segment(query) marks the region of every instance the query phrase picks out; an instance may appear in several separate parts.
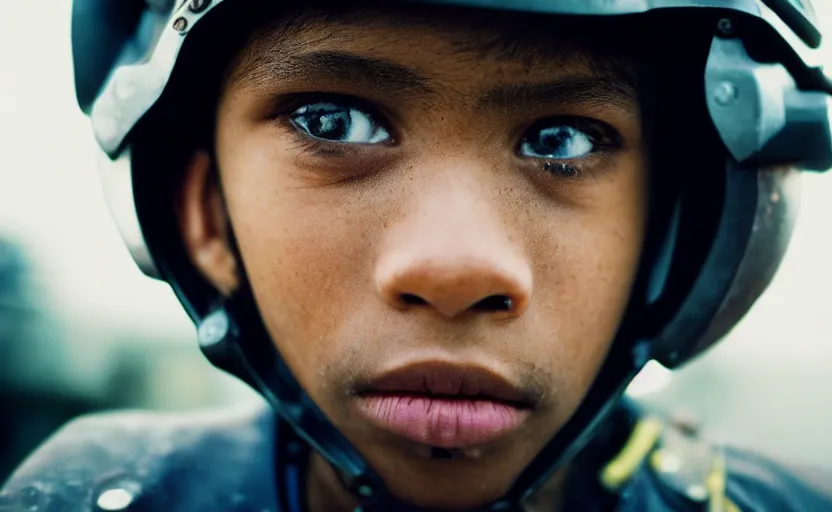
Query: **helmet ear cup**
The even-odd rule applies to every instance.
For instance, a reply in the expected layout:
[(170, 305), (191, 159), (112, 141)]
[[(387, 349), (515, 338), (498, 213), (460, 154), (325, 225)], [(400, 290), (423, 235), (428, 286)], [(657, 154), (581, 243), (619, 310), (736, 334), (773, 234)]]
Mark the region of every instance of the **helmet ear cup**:
[[(688, 195), (680, 220), (683, 224), (697, 221), (697, 213), (710, 214), (717, 213), (718, 219), (715, 230), (709, 233), (680, 227), (672, 258), (672, 268), (664, 292), (665, 296), (652, 308), (654, 313), (647, 316), (656, 319), (658, 329), (652, 336), (651, 356), (667, 367), (677, 367), (692, 357), (701, 337), (712, 322), (730, 292), (738, 269), (747, 252), (757, 208), (757, 174), (754, 170), (738, 168), (729, 162), (721, 177), (725, 189), (719, 198), (711, 197), (709, 202)], [(701, 258), (691, 259), (685, 247), (693, 245), (706, 250)]]
[[(757, 195), (756, 208), (746, 242), (746, 248), (731, 284), (711, 322), (695, 343), (688, 348), (684, 361), (667, 358), (663, 362), (669, 366), (678, 365), (698, 355), (720, 340), (743, 318), (770, 284), (782, 261), (791, 238), (799, 210), (801, 172), (793, 168), (766, 169), (754, 172), (741, 169), (733, 172), (755, 173), (757, 181)], [(702, 280), (706, 278), (703, 272)]]
[[(652, 167), (662, 182), (654, 188), (661, 198), (675, 194), (673, 209), (665, 207), (656, 213), (671, 220), (657, 229), (665, 236), (649, 261), (645, 261), (646, 307), (634, 316), (639, 338), (652, 340), (651, 356), (667, 367), (678, 367), (719, 341), (740, 321), (767, 287), (780, 264), (791, 236), (798, 209), (799, 183), (798, 171), (790, 168), (772, 168), (750, 163), (737, 163), (731, 156), (704, 102), (679, 102), (678, 97), (703, 98), (703, 77), (710, 55), (707, 31), (700, 31), (696, 45), (656, 49), (653, 58), (670, 65), (653, 67), (663, 70), (662, 74), (652, 77), (654, 87), (675, 93), (644, 98), (646, 131), (651, 147)], [(678, 60), (688, 63), (687, 67), (673, 66)], [(691, 34), (685, 41), (696, 41), (696, 34)], [(701, 67), (689, 65), (698, 61)]]

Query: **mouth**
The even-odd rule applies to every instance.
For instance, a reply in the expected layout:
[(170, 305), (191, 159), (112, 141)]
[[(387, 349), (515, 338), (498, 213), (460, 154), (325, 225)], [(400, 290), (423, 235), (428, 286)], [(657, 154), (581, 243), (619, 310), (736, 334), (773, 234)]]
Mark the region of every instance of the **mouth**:
[(356, 392), (359, 413), (372, 424), (411, 441), (434, 447), (448, 449), (463, 449), (495, 441), (518, 429), (531, 415), (534, 403), (530, 396), (506, 379), (483, 367), (440, 363), (422, 363), (403, 367), (370, 379)]

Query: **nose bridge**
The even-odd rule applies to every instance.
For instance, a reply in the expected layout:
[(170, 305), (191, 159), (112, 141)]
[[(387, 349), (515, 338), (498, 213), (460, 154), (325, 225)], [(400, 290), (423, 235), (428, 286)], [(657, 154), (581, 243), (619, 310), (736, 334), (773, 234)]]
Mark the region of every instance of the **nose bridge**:
[(530, 266), (517, 236), (512, 236), (509, 226), (503, 220), (487, 184), (478, 181), (475, 173), (463, 171), (454, 174), (453, 169), (422, 180), (422, 186), (413, 191), (414, 195), (404, 201), (406, 211), (395, 224), (389, 227), (375, 271), (376, 287), (381, 297), (390, 304), (400, 308), (418, 307), (432, 309), (444, 317), (452, 318), (467, 312), (495, 313), (517, 315), (524, 311), (531, 295), (532, 277)]

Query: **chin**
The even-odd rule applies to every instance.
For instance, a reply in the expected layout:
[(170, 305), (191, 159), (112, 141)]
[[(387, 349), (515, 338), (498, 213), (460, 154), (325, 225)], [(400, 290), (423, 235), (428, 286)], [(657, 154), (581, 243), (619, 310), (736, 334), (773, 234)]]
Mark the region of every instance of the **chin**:
[(391, 461), (394, 469), (381, 475), (392, 495), (410, 505), (436, 510), (464, 510), (487, 505), (503, 497), (510, 488), (517, 472), (506, 464), (486, 456), (478, 462), (458, 453), (457, 458), (424, 460), (408, 460), (407, 469), (402, 472), (402, 462), (408, 457), (396, 457), (397, 461)]
[(434, 490), (431, 495), (425, 494), (417, 494), (409, 499), (410, 493), (401, 494), (393, 492), (394, 496), (408, 504), (413, 506), (435, 510), (446, 510), (450, 511), (459, 510), (468, 510), (487, 505), (495, 501), (504, 495), (507, 490), (493, 491), (484, 493), (482, 488), (468, 489), (459, 489), (456, 485), (452, 491), (448, 494), (440, 495)]

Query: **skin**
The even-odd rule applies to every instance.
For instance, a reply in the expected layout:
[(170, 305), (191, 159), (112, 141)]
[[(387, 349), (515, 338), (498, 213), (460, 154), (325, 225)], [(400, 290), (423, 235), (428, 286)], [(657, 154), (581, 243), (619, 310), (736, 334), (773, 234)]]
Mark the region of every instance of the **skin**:
[[(271, 337), (301, 385), (382, 477), (393, 494), (416, 505), (452, 509), (488, 503), (506, 492), (513, 480), (576, 410), (599, 370), (622, 317), (634, 281), (646, 225), (648, 180), (636, 92), (605, 87), (598, 70), (576, 54), (512, 56), (485, 46), (460, 47), (467, 40), (481, 40), (485, 28), (449, 30), (441, 24), (392, 22), (382, 13), (365, 13), (360, 25), (347, 19), (310, 22), (262, 32), (234, 62), (217, 104), (214, 151), (197, 150), (185, 171), (178, 208), (182, 233), (193, 263), (222, 293), (231, 294), (239, 285), (243, 268)], [(356, 411), (355, 389), (372, 376), (413, 362), (446, 362), (485, 367), (521, 389), (533, 403), (532, 413), (521, 427), (496, 441), (457, 453), (454, 459), (431, 460), (428, 448), (368, 424)], [(299, 126), (297, 108), (334, 99), (303, 95), (328, 92), (362, 99), (357, 108), (370, 112), (390, 138), (378, 144), (316, 141)], [(522, 143), (538, 126), (562, 126), (575, 116), (585, 120), (576, 125), (584, 134), (600, 124), (612, 136), (576, 138), (578, 142), (592, 139), (592, 151), (569, 158), (545, 158), (522, 153)], [(346, 510), (353, 504), (324, 462), (314, 457), (309, 472), (310, 507), (314, 510)], [(395, 74), (355, 72), (362, 66), (333, 61), (333, 52), (390, 63), (411, 73), (412, 83)], [(510, 297), (513, 307), (508, 312), (474, 306), (483, 299), (496, 294)], [(559, 497), (559, 476), (538, 500), (538, 506), (555, 510)], [(579, 87), (548, 88), (543, 96), (516, 88), (579, 81)], [(404, 293), (421, 298), (417, 305), (401, 300)], [(231, 250), (229, 226), (240, 251)]]

